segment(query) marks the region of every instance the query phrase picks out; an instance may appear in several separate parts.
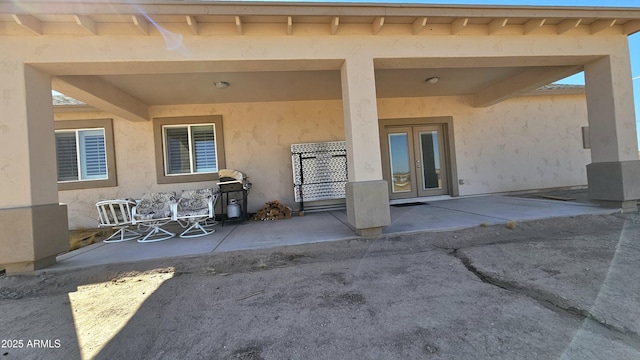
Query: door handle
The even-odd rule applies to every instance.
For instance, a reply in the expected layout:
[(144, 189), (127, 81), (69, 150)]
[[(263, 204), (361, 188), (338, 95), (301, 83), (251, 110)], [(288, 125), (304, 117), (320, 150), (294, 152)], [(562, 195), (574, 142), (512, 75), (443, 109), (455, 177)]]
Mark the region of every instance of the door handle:
[(420, 160), (416, 161), (416, 168), (420, 168), (420, 161), (418, 161)]

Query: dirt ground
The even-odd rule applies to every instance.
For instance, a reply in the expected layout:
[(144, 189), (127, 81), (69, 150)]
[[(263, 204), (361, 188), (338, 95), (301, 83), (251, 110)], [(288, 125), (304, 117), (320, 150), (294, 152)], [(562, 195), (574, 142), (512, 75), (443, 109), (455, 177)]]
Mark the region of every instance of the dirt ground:
[(484, 226), (459, 231), (415, 234), (168, 259), (60, 272), (41, 272), (34, 276), (0, 276), (0, 359), (87, 359), (91, 358), (180, 359), (537, 359), (615, 358), (640, 359), (640, 217), (637, 213), (561, 218), (506, 225)]

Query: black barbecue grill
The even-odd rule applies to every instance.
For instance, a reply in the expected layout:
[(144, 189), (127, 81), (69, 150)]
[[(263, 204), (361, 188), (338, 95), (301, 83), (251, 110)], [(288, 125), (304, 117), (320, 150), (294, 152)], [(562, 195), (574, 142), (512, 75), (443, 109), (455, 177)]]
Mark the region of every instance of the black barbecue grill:
[[(222, 225), (224, 225), (225, 221), (243, 221), (248, 219), (247, 200), (249, 190), (252, 184), (247, 181), (247, 176), (242, 172), (236, 170), (226, 169), (221, 169), (219, 172), (219, 181), (217, 184), (220, 190), (221, 202), (221, 215)], [(237, 200), (238, 195), (242, 197), (241, 202), (241, 216), (237, 217), (229, 217), (229, 213), (228, 209), (230, 204), (230, 200), (233, 199)], [(232, 197), (228, 196), (233, 193)]]

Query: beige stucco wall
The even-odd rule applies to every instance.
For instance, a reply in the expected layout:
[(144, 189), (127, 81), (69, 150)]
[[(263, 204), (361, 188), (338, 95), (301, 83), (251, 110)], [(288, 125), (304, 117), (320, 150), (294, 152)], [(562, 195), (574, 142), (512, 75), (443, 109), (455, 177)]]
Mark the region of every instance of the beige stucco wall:
[[(589, 163), (589, 151), (582, 149), (581, 126), (587, 125), (586, 106), (584, 95), (551, 97), (541, 96), (516, 98), (486, 109), (477, 109), (469, 106), (467, 97), (384, 99), (378, 101), (379, 118), (403, 118), (441, 116), (453, 116), (458, 176), (465, 181), (460, 187), (460, 195), (469, 195), (544, 188), (586, 185), (585, 165)], [(167, 117), (214, 114), (223, 116), (227, 167), (246, 172), (253, 184), (249, 197), (249, 211), (256, 211), (266, 201), (277, 199), (295, 207), (293, 199), (290, 145), (296, 143), (341, 140), (345, 138), (341, 101), (302, 101), (281, 103), (260, 103), (155, 107), (151, 109), (153, 117)], [(68, 205), (70, 228), (93, 227), (98, 223), (94, 203), (100, 199), (128, 197), (139, 197), (143, 192), (155, 191), (192, 189), (211, 185), (206, 183), (193, 183), (160, 185), (156, 184), (152, 122), (132, 122), (103, 113), (55, 113), (56, 120), (98, 118), (110, 117), (114, 119), (118, 187), (65, 191), (59, 193), (60, 201)]]
[[(226, 163), (226, 168), (237, 169), (246, 173), (253, 185), (249, 195), (249, 209), (254, 212), (268, 201), (276, 199), (293, 205), (293, 192), (290, 147), (291, 143), (327, 141), (344, 138), (341, 102), (309, 101), (304, 102), (174, 106), (152, 108), (152, 117), (167, 117), (214, 114), (223, 116)], [(153, 143), (152, 122), (132, 122), (103, 113), (56, 113), (56, 120), (88, 118), (113, 118), (117, 168), (118, 187), (64, 191), (59, 192), (60, 201), (68, 205), (70, 227), (96, 227), (97, 215), (94, 205), (98, 199), (130, 197), (136, 198), (146, 192), (189, 189), (211, 186), (212, 183), (157, 184)]]
[(548, 188), (587, 185), (586, 166), (590, 161), (589, 150), (583, 150), (581, 127), (588, 125), (585, 95), (535, 96), (515, 98), (487, 108), (473, 108), (468, 105), (469, 99), (464, 97), (445, 97), (426, 99), (384, 99), (379, 101), (379, 117), (384, 118), (394, 118), (444, 116), (453, 116), (455, 144), (458, 178), (464, 182), (459, 187), (460, 196)]

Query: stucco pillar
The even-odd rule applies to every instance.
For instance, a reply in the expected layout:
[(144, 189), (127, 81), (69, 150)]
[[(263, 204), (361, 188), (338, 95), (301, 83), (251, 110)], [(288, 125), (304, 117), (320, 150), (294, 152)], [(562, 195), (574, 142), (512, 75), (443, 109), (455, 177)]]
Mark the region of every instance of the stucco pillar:
[(382, 179), (382, 166), (380, 152), (377, 106), (373, 60), (369, 58), (348, 58), (344, 63), (341, 69), (342, 92), (349, 179), (346, 188), (347, 217), (350, 224), (361, 236), (373, 236), (381, 234), (383, 227), (390, 225), (390, 215), (388, 189), (386, 181)]
[(55, 144), (50, 77), (18, 61), (9, 60), (4, 62), (0, 77), (0, 90), (2, 97), (0, 104), (0, 172), (0, 253), (0, 267), (5, 267), (7, 274), (29, 272), (55, 263), (55, 255), (68, 250), (69, 238), (66, 206), (58, 204), (58, 197)]
[(594, 61), (585, 66), (585, 74), (592, 163), (587, 166), (587, 173), (590, 197), (604, 204), (622, 208), (627, 211), (637, 211), (637, 199), (640, 199), (640, 162), (638, 158), (638, 151), (631, 70), (628, 49), (625, 45), (624, 51)]

